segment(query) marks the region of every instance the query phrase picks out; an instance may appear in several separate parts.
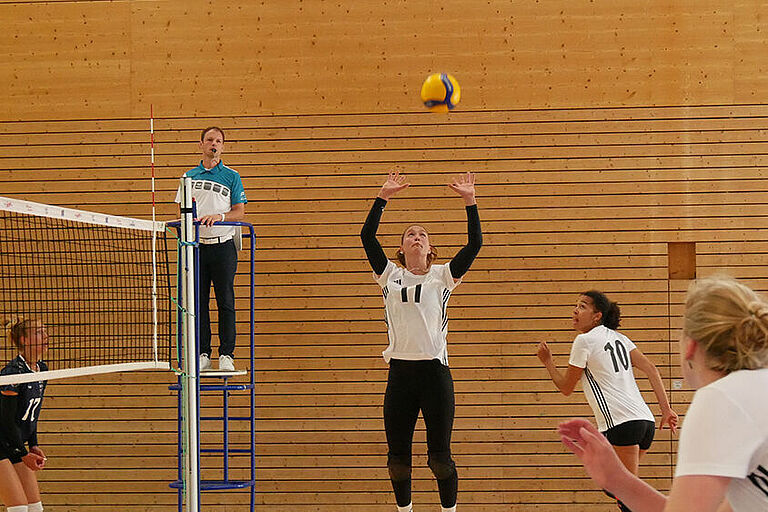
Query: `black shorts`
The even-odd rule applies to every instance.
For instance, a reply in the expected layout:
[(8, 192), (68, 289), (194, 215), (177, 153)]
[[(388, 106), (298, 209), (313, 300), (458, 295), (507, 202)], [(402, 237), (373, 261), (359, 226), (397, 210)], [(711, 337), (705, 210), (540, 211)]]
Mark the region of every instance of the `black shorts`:
[(603, 433), (612, 445), (617, 446), (626, 446), (639, 445), (641, 450), (648, 450), (652, 443), (655, 433), (655, 423), (647, 420), (632, 420), (618, 425), (607, 430)]
[(22, 462), (22, 458), (11, 454), (10, 452), (2, 442), (0, 442), (0, 460), (5, 459), (9, 459), (12, 464), (16, 464)]

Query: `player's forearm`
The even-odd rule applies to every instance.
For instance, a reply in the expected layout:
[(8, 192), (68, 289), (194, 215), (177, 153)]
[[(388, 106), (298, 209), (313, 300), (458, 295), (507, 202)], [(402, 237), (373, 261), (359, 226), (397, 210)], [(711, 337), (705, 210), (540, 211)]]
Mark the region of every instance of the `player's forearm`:
[(671, 408), (666, 390), (660, 375), (655, 366), (647, 373), (649, 381), (656, 396), (660, 407), (662, 411), (671, 410)]
[(614, 485), (610, 486), (607, 490), (613, 494), (625, 504), (628, 508), (634, 512), (663, 512), (667, 502), (667, 497), (639, 478), (625, 470), (616, 480)]
[(557, 368), (553, 360), (549, 359), (548, 361), (544, 363), (546, 368), (550, 375), (551, 379), (560, 392), (567, 396), (572, 393), (573, 389), (568, 389), (566, 380), (566, 376)]

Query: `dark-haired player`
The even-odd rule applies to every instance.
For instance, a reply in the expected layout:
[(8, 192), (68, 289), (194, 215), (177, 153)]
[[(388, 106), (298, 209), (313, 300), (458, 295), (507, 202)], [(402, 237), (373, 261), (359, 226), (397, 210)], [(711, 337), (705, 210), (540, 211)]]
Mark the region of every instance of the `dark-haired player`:
[[(632, 474), (638, 475), (639, 461), (649, 448), (654, 438), (655, 428), (654, 416), (643, 399), (634, 377), (633, 366), (647, 375), (660, 405), (662, 416), (659, 428), (667, 425), (676, 433), (678, 417), (670, 406), (662, 380), (656, 367), (634, 344), (628, 337), (616, 331), (620, 322), (620, 307), (599, 291), (591, 290), (580, 295), (572, 315), (573, 326), (579, 333), (572, 344), (568, 368), (564, 374), (558, 370), (546, 341), (538, 345), (538, 357), (543, 362), (556, 386), (566, 396), (571, 394), (579, 380), (597, 421), (599, 430), (607, 437), (621, 461)], [(627, 510), (623, 504), (619, 502), (619, 509)]]
[[(15, 384), (0, 385), (0, 497), (8, 512), (43, 512), (36, 472), (44, 468), (46, 459), (45, 454), (39, 446), (37, 436), (37, 424), (46, 384), (45, 380)], [(48, 335), (45, 327), (40, 321), (31, 319), (25, 320), (16, 319), (3, 323), (8, 331), (8, 340), (19, 349), (19, 355), (12, 360), (0, 371), (0, 375), (25, 374), (48, 370), (47, 365), (41, 360), (48, 348)]]

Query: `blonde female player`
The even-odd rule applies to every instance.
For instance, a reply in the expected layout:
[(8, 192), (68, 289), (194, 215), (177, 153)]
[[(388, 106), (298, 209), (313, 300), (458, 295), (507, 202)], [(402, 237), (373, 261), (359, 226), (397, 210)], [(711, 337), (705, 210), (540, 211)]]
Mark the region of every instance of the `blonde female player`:
[[(574, 328), (580, 333), (573, 342), (568, 368), (564, 374), (557, 369), (546, 341), (538, 345), (538, 357), (543, 362), (556, 386), (566, 397), (572, 393), (577, 383), (580, 379), (584, 392), (597, 420), (599, 428), (609, 440), (620, 460), (633, 475), (638, 473), (639, 461), (649, 448), (654, 438), (655, 428), (654, 417), (641, 395), (634, 377), (633, 366), (647, 375), (659, 403), (662, 414), (659, 429), (667, 425), (676, 433), (678, 417), (670, 406), (662, 380), (656, 367), (634, 344), (630, 339), (615, 330), (620, 324), (620, 307), (599, 291), (591, 290), (580, 295), (573, 312), (572, 320)], [(629, 510), (619, 501), (619, 510)]]
[(475, 198), (474, 177), (470, 172), (447, 185), (464, 199), (468, 222), (468, 242), (448, 264), (433, 264), (437, 253), (431, 245), (427, 231), (420, 225), (410, 225), (403, 234), (397, 256), (404, 269), (388, 260), (376, 238), (376, 233), (383, 210), (389, 198), (409, 186), (398, 173), (391, 173), (376, 198), (361, 232), (362, 243), (384, 297), (389, 344), (383, 355), (390, 368), (384, 402), (384, 418), (388, 447), (388, 468), (399, 512), (412, 511), (411, 490), (411, 462), (413, 434), (418, 415), (421, 409), (427, 432), (428, 464), (436, 478), (443, 512), (456, 512), (458, 478), (450, 447), (455, 408), (453, 382), (448, 365), (446, 341), (448, 323), (446, 309), (452, 290), (457, 286), (481, 248), (482, 236)]
[(563, 443), (580, 458), (589, 474), (596, 483), (616, 495), (635, 512), (726, 512), (755, 512), (768, 510), (768, 408), (765, 397), (768, 386), (768, 304), (748, 287), (728, 277), (716, 276), (693, 283), (689, 290), (685, 308), (683, 332), (680, 343), (680, 363), (685, 380), (696, 391), (683, 423), (678, 447), (677, 466), (669, 497), (663, 495), (625, 469), (606, 440), (588, 421), (577, 419), (564, 422), (559, 429)]
[[(8, 512), (39, 512), (43, 510), (36, 472), (44, 468), (46, 458), (37, 441), (37, 422), (46, 384), (45, 380), (21, 384), (0, 385), (0, 497)], [(48, 336), (45, 326), (38, 320), (27, 320), (16, 319), (5, 322), (9, 341), (19, 349), (19, 355), (12, 360), (0, 371), (0, 375), (23, 374), (48, 370), (47, 365), (41, 360), (48, 348)], [(25, 443), (29, 445), (29, 451), (25, 447)]]

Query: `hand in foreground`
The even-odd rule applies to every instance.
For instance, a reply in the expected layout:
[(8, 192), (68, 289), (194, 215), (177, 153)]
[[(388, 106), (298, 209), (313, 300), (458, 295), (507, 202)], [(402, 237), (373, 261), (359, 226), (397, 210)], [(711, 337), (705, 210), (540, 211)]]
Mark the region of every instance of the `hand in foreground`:
[(42, 449), (38, 446), (32, 446), (29, 451), (33, 453), (42, 457), (42, 461), (39, 465), (39, 469), (43, 469), (45, 465), (45, 461), (48, 459)]
[(23, 456), (22, 459), (23, 463), (32, 471), (37, 471), (43, 468), (45, 464), (45, 457), (31, 450), (30, 452)]
[(473, 173), (468, 172), (465, 174), (461, 175), (452, 182), (453, 183), (447, 185), (464, 199), (467, 206), (476, 204), (475, 195), (475, 177)]
[(409, 183), (405, 183), (405, 177), (399, 175), (399, 171), (394, 171), (389, 173), (388, 177), (385, 183), (383, 184), (378, 196), (379, 197), (385, 200), (389, 200), (393, 196), (409, 186)]
[(558, 428), (562, 443), (580, 459), (586, 471), (593, 481), (601, 488), (614, 493), (616, 484), (627, 470), (618, 457), (609, 441), (589, 421), (577, 418), (562, 422)]
[(677, 413), (673, 410), (670, 407), (667, 411), (662, 411), (662, 417), (659, 426), (659, 430), (663, 429), (665, 425), (668, 425), (673, 434), (677, 433), (678, 420), (679, 420)]
[(551, 351), (545, 341), (539, 343), (537, 351), (537, 355), (541, 362), (547, 364), (552, 358)]

